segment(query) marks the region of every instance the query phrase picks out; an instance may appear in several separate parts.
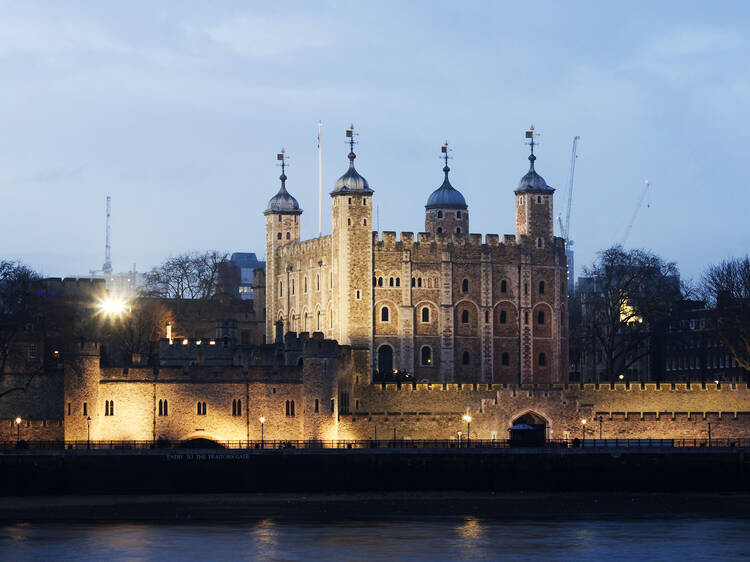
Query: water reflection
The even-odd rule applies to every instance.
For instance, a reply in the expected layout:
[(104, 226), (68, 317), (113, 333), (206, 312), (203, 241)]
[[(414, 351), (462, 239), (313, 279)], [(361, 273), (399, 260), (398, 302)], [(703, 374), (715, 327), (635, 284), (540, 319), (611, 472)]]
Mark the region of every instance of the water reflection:
[(450, 559), (599, 560), (603, 558), (626, 559), (729, 559), (745, 555), (748, 521), (739, 519), (701, 518), (594, 520), (559, 521), (549, 520), (502, 521), (472, 517), (426, 517), (329, 522), (323, 523), (267, 519), (251, 522), (180, 524), (102, 524), (98, 525), (54, 524), (13, 525), (0, 528), (0, 558), (14, 560), (156, 559), (217, 560), (247, 558), (266, 560), (345, 560)]

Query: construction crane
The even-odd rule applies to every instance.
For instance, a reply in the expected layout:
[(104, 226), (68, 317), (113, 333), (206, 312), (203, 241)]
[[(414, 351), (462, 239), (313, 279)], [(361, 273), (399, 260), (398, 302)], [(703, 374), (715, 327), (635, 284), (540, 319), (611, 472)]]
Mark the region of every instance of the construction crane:
[(637, 204), (634, 210), (631, 218), (629, 222), (626, 227), (623, 237), (620, 243), (623, 247), (630, 233), (637, 216), (642, 206), (646, 196), (649, 190), (651, 185), (648, 179), (644, 180), (645, 184)]
[(575, 167), (577, 156), (577, 144), (581, 136), (575, 136), (573, 140), (568, 182), (568, 192), (566, 218), (565, 223), (562, 222), (561, 216), (558, 216), (561, 234), (567, 245), (573, 245), (573, 241), (569, 240), (570, 228), (570, 222), (572, 203), (573, 186), (574, 180)]

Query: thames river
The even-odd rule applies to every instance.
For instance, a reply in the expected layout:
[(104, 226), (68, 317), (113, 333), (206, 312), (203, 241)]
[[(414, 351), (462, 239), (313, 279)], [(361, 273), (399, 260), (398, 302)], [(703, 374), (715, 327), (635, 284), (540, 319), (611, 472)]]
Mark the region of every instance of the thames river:
[(699, 560), (748, 558), (750, 548), (750, 520), (736, 517), (621, 517), (564, 519), (552, 517), (513, 520), (507, 516), (498, 519), (470, 516), (412, 516), (405, 518), (385, 518), (314, 521), (295, 521), (288, 518), (194, 523), (28, 523), (4, 525), (0, 528), (0, 558), (7, 560), (228, 560), (247, 559), (270, 560), (354, 560), (435, 559), (596, 560)]

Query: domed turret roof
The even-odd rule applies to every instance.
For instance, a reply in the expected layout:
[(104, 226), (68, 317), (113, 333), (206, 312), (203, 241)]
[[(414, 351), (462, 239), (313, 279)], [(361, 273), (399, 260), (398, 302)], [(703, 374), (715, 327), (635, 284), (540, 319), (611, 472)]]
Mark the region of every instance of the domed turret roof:
[(534, 191), (547, 192), (549, 193), (554, 192), (554, 188), (548, 186), (544, 178), (537, 173), (534, 168), (534, 161), (537, 159), (533, 153), (529, 156), (530, 166), (529, 171), (522, 177), (516, 190), (516, 192), (529, 190)]
[(357, 172), (354, 166), (354, 160), (357, 156), (351, 151), (348, 156), (350, 163), (349, 168), (346, 173), (339, 178), (336, 182), (334, 189), (331, 193), (331, 195), (354, 192), (374, 193), (372, 189), (370, 189), (369, 184), (366, 179)]
[(448, 176), (450, 169), (447, 165), (443, 169), (445, 176), (444, 180), (441, 186), (431, 193), (425, 206), (428, 209), (467, 209), (468, 207), (462, 194), (451, 185)]
[(302, 212), (296, 199), (292, 195), (288, 193), (285, 187), (286, 176), (283, 172), (280, 178), (281, 182), (281, 186), (277, 194), (270, 199), (265, 213), (291, 213), (298, 214)]

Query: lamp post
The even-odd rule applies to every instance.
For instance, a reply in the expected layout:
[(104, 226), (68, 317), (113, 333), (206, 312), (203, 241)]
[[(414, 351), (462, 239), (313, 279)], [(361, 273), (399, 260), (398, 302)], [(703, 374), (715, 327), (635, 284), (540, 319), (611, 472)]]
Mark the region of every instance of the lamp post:
[(89, 416), (87, 416), (87, 449), (90, 449), (90, 425), (91, 417)]
[(599, 424), (599, 439), (602, 440), (602, 429), (603, 417), (601, 414), (598, 418)]
[(261, 424), (261, 448), (264, 448), (264, 425), (265, 419), (262, 415), (259, 419), (259, 420)]
[(467, 448), (471, 447), (470, 446), (470, 428), (471, 416), (467, 414), (463, 415), (463, 420), (467, 422)]
[(708, 447), (711, 447), (711, 424), (710, 422), (706, 425), (708, 425)]
[(20, 442), (20, 427), (22, 420), (20, 416), (18, 417), (16, 417), (15, 421), (17, 428), (17, 442)]
[(587, 421), (586, 417), (581, 419), (582, 435), (582, 441), (586, 440), (585, 439), (585, 428)]

